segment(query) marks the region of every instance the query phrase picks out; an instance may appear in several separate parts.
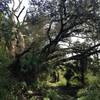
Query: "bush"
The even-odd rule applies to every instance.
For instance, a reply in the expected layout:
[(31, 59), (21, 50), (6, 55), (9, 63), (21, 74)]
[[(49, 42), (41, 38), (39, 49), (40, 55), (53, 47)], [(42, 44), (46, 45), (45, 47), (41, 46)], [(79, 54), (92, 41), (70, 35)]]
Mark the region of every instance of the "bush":
[(79, 98), (76, 100), (100, 100), (100, 86), (97, 84), (93, 84), (84, 89), (81, 89), (78, 93)]
[(47, 90), (46, 94), (46, 98), (49, 98), (46, 100), (63, 100), (63, 99), (56, 90), (48, 89), (50, 90)]

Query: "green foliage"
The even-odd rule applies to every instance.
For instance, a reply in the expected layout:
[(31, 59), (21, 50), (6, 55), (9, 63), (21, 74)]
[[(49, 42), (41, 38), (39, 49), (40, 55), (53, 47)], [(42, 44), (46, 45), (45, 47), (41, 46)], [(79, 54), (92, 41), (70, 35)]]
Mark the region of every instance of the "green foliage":
[(11, 80), (13, 79), (11, 79), (9, 71), (7, 67), (8, 67), (8, 66), (11, 62), (11, 60), (9, 56), (7, 46), (7, 41), (8, 43), (11, 38), (11, 36), (10, 32), (11, 34), (11, 29), (12, 25), (10, 24), (8, 24), (8, 20), (5, 18), (4, 14), (0, 12), (0, 100), (18, 100), (16, 96), (11, 93), (11, 87), (12, 87), (14, 83), (15, 82)]
[[(88, 84), (97, 84), (99, 80), (99, 74), (97, 75), (93, 75), (93, 72), (89, 71), (88, 72), (86, 76), (86, 80)], [(97, 73), (98, 73), (98, 72), (97, 71)]]
[(57, 93), (57, 91), (50, 89), (47, 91), (47, 96), (45, 97), (47, 97), (51, 100), (62, 100), (61, 96)]
[(86, 88), (85, 89), (81, 89), (78, 93), (79, 98), (77, 99), (80, 100), (100, 100), (100, 86), (96, 84), (91, 84), (93, 85), (90, 85)]
[(2, 39), (0, 42), (0, 99), (3, 100), (18, 100), (14, 98), (16, 97), (15, 96), (11, 94), (11, 89), (10, 91), (13, 82), (11, 82), (10, 78), (10, 74), (8, 70), (7, 66), (11, 61), (9, 57), (9, 54), (7, 54), (6, 45), (5, 47), (5, 43)]
[(38, 55), (31, 54), (33, 53), (31, 52), (30, 52), (25, 55), (23, 57), (21, 61), (22, 68), (20, 69), (23, 71), (29, 71), (34, 70), (34, 72), (37, 71), (39, 62), (40, 62)]

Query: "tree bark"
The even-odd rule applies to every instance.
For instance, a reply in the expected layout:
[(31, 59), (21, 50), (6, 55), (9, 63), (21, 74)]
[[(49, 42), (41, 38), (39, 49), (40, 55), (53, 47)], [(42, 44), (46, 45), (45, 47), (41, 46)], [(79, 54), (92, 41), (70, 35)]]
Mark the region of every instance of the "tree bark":
[(87, 58), (84, 58), (84, 57), (80, 59), (80, 68), (81, 80), (80, 78), (82, 85), (85, 85), (85, 72), (87, 68)]

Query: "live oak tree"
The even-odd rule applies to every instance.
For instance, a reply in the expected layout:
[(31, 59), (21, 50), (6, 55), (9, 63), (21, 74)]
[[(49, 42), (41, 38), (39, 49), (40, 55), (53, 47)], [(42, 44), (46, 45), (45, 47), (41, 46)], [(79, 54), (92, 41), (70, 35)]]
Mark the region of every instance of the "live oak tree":
[[(56, 0), (55, 1), (51, 0), (45, 0), (47, 1), (39, 0), (40, 1), (35, 0), (31, 0), (30, 2), (30, 6), (22, 23), (20, 23), (18, 19), (20, 15), (24, 8), (21, 11), (18, 16), (15, 15), (14, 10), (12, 10), (10, 15), (15, 16), (17, 20), (17, 24), (13, 24), (18, 27), (16, 27), (17, 32), (17, 36), (21, 35), (19, 34), (21, 31), (22, 35), (25, 31), (25, 35), (33, 37), (31, 40), (30, 45), (29, 44), (20, 52), (15, 55), (15, 58), (13, 62), (9, 66), (10, 69), (13, 74), (14, 75), (21, 80), (30, 81), (34, 76), (34, 79), (37, 79), (37, 77), (40, 77), (42, 73), (61, 65), (65, 65), (68, 61), (74, 61), (78, 62), (78, 68), (81, 76), (80, 77), (80, 81), (81, 81), (83, 85), (85, 82), (84, 78), (84, 74), (86, 71), (89, 62), (88, 61), (91, 57), (91, 55), (94, 59), (94, 55), (98, 55), (100, 51), (99, 49), (100, 45), (99, 41), (99, 35), (100, 29), (99, 31), (100, 19), (100, 10), (99, 6), (100, 6), (99, 0), (58, 0), (60, 1)], [(24, 56), (25, 58), (24, 59), (30, 61), (25, 64), (21, 63), (23, 62), (23, 58)], [(61, 48), (60, 42), (67, 46), (65, 48)], [(78, 41), (74, 42), (72, 38), (76, 38)], [(26, 57), (31, 53), (32, 54), (30, 57)], [(46, 26), (46, 30), (44, 32), (44, 30)], [(83, 42), (79, 41), (83, 40)], [(99, 60), (99, 55), (98, 58)]]

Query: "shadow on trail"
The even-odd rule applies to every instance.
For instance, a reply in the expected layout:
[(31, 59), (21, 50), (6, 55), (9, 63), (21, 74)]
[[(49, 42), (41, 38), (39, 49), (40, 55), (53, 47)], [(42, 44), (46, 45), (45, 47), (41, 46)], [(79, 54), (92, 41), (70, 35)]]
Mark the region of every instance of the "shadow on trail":
[[(80, 89), (83, 87), (79, 86), (68, 86), (70, 87), (62, 86), (54, 86), (56, 87), (51, 87), (49, 88), (58, 92), (60, 96), (64, 97), (68, 96), (68, 95), (72, 97), (77, 98), (77, 93), (79, 90)], [(64, 99), (67, 100), (67, 99), (68, 98)], [(74, 100), (75, 100), (75, 99), (74, 98)]]

